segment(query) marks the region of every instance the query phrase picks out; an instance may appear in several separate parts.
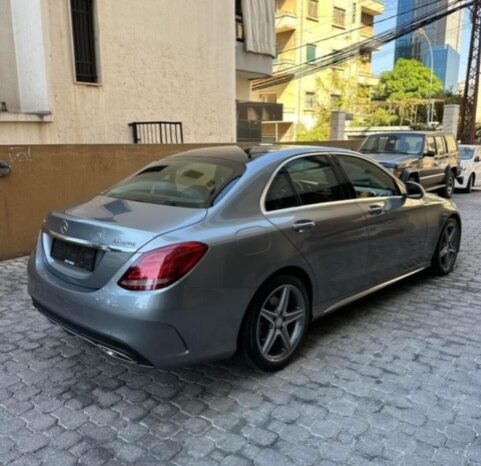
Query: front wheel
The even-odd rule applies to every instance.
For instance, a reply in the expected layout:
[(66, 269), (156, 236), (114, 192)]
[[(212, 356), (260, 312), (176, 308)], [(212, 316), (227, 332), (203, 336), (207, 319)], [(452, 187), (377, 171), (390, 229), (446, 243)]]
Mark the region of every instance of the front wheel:
[(308, 327), (310, 314), (310, 301), (305, 287), (301, 280), (292, 276), (278, 276), (266, 282), (257, 294), (250, 305), (241, 336), (244, 355), (248, 363), (264, 371), (273, 372), (284, 368), (290, 361), (304, 339)]
[(440, 195), (445, 198), (450, 199), (453, 195), (455, 187), (455, 177), (454, 173), (451, 171), (446, 175), (444, 187), (440, 190)]
[(460, 245), (461, 235), (460, 225), (456, 219), (450, 218), (446, 223), (441, 233), (437, 247), (432, 260), (432, 270), (439, 275), (447, 275), (453, 270), (458, 254)]

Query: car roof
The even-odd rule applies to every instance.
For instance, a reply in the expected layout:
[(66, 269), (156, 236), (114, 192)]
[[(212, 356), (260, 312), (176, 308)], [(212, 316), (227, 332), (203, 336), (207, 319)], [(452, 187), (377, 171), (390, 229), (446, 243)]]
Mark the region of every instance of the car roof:
[(411, 135), (432, 136), (453, 136), (454, 138), (454, 135), (450, 133), (437, 131), (391, 131), (393, 132), (388, 131), (386, 132), (376, 133), (368, 135), (367, 137), (373, 136), (392, 135)]
[(262, 159), (280, 160), (298, 155), (313, 153), (350, 153), (354, 155), (359, 155), (358, 153), (348, 149), (324, 146), (284, 145), (269, 145), (265, 144), (242, 148), (236, 145), (216, 146), (194, 149), (182, 152), (169, 156), (167, 159), (181, 157), (197, 157), (217, 159), (234, 160), (246, 164)]

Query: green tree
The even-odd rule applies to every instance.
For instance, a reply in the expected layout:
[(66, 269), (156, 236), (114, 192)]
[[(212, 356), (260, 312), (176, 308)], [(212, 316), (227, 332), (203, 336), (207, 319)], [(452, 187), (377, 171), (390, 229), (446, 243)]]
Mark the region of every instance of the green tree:
[(376, 91), (376, 100), (395, 101), (402, 101), (412, 99), (422, 99), (433, 98), (443, 92), (443, 86), (441, 80), (434, 74), (431, 86), (431, 70), (418, 61), (413, 59), (399, 59), (393, 70), (384, 73), (381, 77), (380, 83)]

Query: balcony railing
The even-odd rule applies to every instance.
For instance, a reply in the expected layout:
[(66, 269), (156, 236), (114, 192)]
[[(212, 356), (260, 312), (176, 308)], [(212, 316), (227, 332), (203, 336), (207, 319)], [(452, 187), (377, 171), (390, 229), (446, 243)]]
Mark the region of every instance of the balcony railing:
[(133, 132), (133, 142), (136, 144), (183, 144), (183, 131), (182, 122), (160, 121), (149, 121), (147, 122), (134, 122), (129, 124)]

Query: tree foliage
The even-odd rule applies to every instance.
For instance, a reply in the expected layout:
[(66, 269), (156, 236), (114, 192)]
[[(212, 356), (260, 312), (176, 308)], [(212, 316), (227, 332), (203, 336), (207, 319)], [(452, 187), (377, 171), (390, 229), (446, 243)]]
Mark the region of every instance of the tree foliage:
[(399, 59), (393, 70), (385, 72), (381, 77), (380, 83), (376, 91), (376, 100), (399, 101), (411, 99), (423, 99), (435, 97), (443, 92), (443, 86), (441, 80), (434, 74), (431, 86), (431, 70), (418, 61), (413, 59)]

